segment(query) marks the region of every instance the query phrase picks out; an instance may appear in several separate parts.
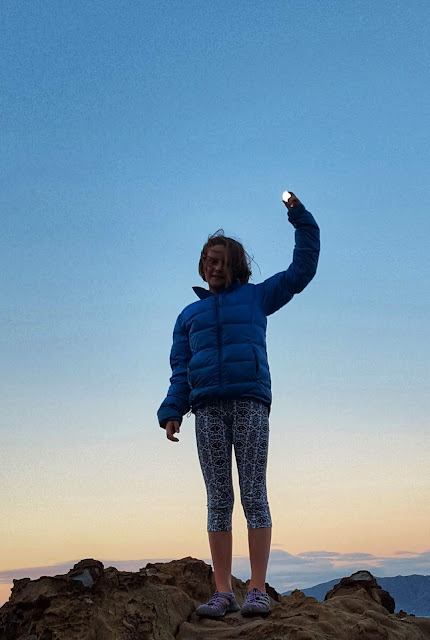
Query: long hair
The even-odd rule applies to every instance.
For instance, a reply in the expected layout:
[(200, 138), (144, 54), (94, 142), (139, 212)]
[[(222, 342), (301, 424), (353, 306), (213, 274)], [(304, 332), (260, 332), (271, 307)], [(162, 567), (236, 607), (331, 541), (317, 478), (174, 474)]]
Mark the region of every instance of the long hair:
[(228, 275), (228, 285), (238, 278), (242, 284), (247, 283), (252, 274), (251, 265), (251, 258), (245, 250), (242, 244), (238, 241), (232, 238), (225, 236), (223, 229), (219, 229), (214, 234), (210, 235), (201, 252), (199, 264), (199, 274), (205, 282), (204, 265), (207, 255), (209, 249), (217, 245), (221, 245), (226, 247), (226, 268)]

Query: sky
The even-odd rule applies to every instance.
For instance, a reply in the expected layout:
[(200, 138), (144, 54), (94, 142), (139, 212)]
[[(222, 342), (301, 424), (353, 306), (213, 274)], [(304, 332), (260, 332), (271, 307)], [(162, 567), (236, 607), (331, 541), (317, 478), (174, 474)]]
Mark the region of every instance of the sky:
[[(202, 283), (197, 268), (202, 245), (219, 227), (242, 242), (254, 259), (252, 282), (256, 283), (289, 266), (295, 237), (280, 198), (285, 188), (294, 191), (320, 224), (322, 247), (318, 273), (307, 289), (269, 319), (267, 340), (273, 392), (268, 488), (274, 528), (269, 578), (276, 588), (306, 587), (371, 565), (377, 575), (429, 573), (430, 534), (429, 335), (429, 255), (428, 156), (430, 124), (429, 63), (430, 6), (426, 0), (280, 1), (253, 2), (146, 0), (3, 1), (2, 6), (2, 91), (0, 169), (1, 250), (0, 255), (0, 482), (0, 596), (6, 600), (13, 577), (58, 571), (85, 557), (137, 566), (141, 559), (195, 557), (209, 559), (206, 529), (206, 496), (196, 453), (193, 417), (184, 419), (179, 443), (168, 442), (155, 416), (167, 390), (173, 323), (183, 307), (196, 299), (191, 287)], [(244, 579), (248, 570), (246, 524), (237, 498), (234, 516), (234, 571)]]

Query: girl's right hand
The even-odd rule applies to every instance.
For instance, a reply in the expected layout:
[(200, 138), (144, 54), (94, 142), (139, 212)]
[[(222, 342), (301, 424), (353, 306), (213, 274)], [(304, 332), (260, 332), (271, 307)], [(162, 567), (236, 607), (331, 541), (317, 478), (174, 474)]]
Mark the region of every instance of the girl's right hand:
[(166, 435), (168, 439), (174, 442), (178, 442), (180, 440), (174, 436), (175, 433), (179, 433), (180, 431), (179, 421), (172, 421), (172, 420), (167, 422), (166, 427)]

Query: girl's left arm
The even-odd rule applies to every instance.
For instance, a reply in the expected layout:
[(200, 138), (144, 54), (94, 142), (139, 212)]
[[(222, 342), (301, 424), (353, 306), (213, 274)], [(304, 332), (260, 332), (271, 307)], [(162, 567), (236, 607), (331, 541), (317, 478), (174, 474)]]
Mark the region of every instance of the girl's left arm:
[(179, 316), (174, 327), (173, 338), (173, 343), (170, 356), (170, 363), (172, 371), (172, 375), (170, 379), (170, 386), (166, 397), (159, 409), (157, 414), (160, 426), (164, 429), (168, 421), (172, 420), (176, 421), (181, 425), (183, 416), (190, 410), (189, 399), (190, 390), (188, 382), (188, 366), (192, 355), (189, 344), (188, 336)]
[(262, 283), (257, 285), (257, 296), (266, 315), (270, 315), (289, 302), (296, 293), (300, 293), (309, 283), (316, 273), (320, 249), (320, 235), (319, 228), (312, 214), (305, 208), (303, 204), (298, 201), (297, 205), (289, 208), (288, 215), (289, 222), (295, 227), (295, 244), (292, 262), (287, 270), (276, 274)]

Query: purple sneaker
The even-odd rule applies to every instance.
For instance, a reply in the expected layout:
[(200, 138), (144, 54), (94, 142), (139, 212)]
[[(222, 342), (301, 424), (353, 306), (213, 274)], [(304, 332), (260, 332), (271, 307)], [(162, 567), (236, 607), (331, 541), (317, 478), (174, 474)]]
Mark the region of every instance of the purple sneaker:
[(198, 616), (213, 619), (218, 619), (222, 617), (227, 613), (240, 611), (240, 607), (236, 601), (234, 593), (227, 593), (216, 591), (215, 592), (211, 599), (205, 604), (200, 605), (197, 609), (196, 612)]
[(248, 592), (241, 610), (242, 616), (247, 617), (257, 615), (268, 615), (270, 610), (270, 600), (268, 594), (262, 592), (256, 588), (255, 588)]

